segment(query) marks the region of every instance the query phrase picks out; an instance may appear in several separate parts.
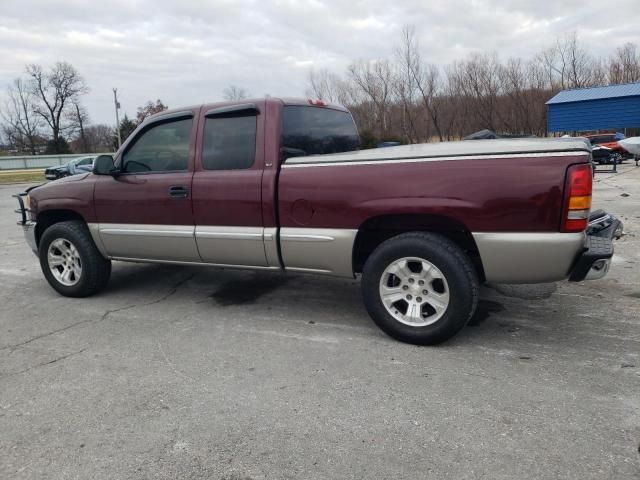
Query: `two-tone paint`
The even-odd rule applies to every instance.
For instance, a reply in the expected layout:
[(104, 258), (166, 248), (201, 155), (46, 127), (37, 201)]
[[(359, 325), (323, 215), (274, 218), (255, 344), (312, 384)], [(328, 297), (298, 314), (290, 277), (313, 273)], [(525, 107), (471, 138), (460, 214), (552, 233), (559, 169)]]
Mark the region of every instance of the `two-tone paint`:
[[(409, 146), (281, 160), (280, 145), (283, 105), (308, 105), (299, 100), (265, 99), (245, 102), (257, 110), (257, 133), (254, 165), (246, 170), (204, 170), (202, 163), (202, 142), (206, 116), (213, 110), (239, 106), (235, 103), (211, 104), (159, 114), (148, 119), (133, 133), (115, 156), (116, 166), (134, 139), (153, 123), (180, 116), (193, 118), (188, 169), (182, 172), (136, 173), (113, 176), (84, 175), (54, 182), (31, 192), (32, 206), (38, 222), (54, 212), (69, 211), (85, 220), (100, 251), (109, 258), (121, 260), (178, 263), (262, 269), (277, 269), (354, 276), (354, 244), (364, 225), (376, 218), (406, 215), (427, 215), (451, 220), (463, 226), (475, 238), (486, 280), (509, 283), (530, 283), (567, 278), (573, 261), (583, 248), (584, 233), (559, 233), (567, 166), (589, 161), (589, 148), (584, 142), (532, 141), (488, 141)], [(172, 187), (184, 188), (189, 194), (182, 198), (166, 195)]]

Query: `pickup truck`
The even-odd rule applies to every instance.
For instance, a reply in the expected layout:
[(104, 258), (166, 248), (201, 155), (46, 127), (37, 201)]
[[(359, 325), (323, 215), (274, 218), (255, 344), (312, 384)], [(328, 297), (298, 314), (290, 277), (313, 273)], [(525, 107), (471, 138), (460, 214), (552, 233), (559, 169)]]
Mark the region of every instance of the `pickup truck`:
[(360, 150), (357, 128), (348, 110), (316, 100), (270, 99), (210, 104), (164, 112), (145, 119), (114, 156), (102, 155), (95, 160), (93, 172), (64, 178), (31, 189), (18, 197), (26, 240), (39, 259), (43, 274), (51, 286), (64, 296), (85, 297), (102, 290), (109, 280), (112, 260), (327, 274), (352, 278), (360, 274), (364, 304), (375, 323), (393, 338), (416, 344), (435, 344), (454, 336), (474, 315), (480, 283), (530, 283), (601, 278), (607, 273), (613, 252), (613, 228), (600, 235), (587, 235), (592, 189), (591, 146), (583, 138), (462, 141)]

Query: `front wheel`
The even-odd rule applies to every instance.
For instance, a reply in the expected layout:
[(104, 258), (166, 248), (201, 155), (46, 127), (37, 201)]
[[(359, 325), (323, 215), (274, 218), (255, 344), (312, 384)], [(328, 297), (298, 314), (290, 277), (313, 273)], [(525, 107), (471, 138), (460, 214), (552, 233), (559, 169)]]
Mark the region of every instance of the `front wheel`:
[(49, 284), (62, 295), (70, 297), (86, 297), (98, 292), (105, 287), (109, 279), (111, 271), (111, 261), (102, 256), (95, 245), (86, 225), (80, 221), (66, 221), (54, 224), (45, 230), (39, 244), (39, 258), (42, 271)]
[(468, 256), (452, 242), (438, 234), (411, 232), (396, 236), (382, 243), (367, 259), (362, 274), (362, 289), (365, 305), (372, 319), (385, 333), (401, 341), (418, 345), (430, 345), (443, 342), (456, 334), (471, 319), (477, 304), (479, 287), (475, 270)]

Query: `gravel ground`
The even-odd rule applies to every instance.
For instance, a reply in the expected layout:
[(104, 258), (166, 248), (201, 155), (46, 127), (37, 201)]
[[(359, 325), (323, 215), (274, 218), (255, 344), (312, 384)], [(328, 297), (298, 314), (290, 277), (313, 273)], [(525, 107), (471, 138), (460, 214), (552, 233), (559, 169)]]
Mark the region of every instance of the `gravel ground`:
[(361, 302), (358, 282), (331, 278), (116, 263), (109, 288), (98, 296), (83, 300), (62, 298), (48, 287), (16, 224), (11, 195), (25, 187), (0, 185), (0, 479), (360, 479), (366, 478), (465, 479), (639, 479), (640, 467), (640, 169), (628, 164), (617, 174), (597, 174), (594, 204), (622, 217), (627, 233), (618, 243), (611, 273), (602, 281), (484, 289), (477, 318), (452, 341), (438, 347), (412, 347), (387, 338), (369, 320)]

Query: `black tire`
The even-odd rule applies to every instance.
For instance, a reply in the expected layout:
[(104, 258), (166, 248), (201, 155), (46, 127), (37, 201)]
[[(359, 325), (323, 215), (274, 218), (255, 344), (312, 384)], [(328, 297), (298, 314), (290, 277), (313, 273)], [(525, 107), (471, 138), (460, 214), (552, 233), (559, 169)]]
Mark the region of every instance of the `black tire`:
[[(97, 293), (107, 285), (111, 271), (111, 261), (102, 256), (98, 250), (85, 223), (81, 221), (73, 220), (53, 224), (45, 230), (41, 237), (38, 250), (41, 268), (45, 277), (50, 285), (63, 296), (72, 297), (86, 297)], [(48, 258), (49, 246), (57, 239), (67, 240), (77, 249), (80, 259), (82, 270), (78, 280), (74, 285), (65, 285), (57, 280), (49, 267)]]
[[(478, 300), (479, 283), (473, 264), (467, 255), (451, 241), (441, 235), (418, 232), (409, 232), (394, 237), (380, 244), (366, 261), (362, 274), (362, 290), (365, 306), (373, 321), (388, 335), (403, 342), (418, 345), (433, 345), (446, 341), (464, 327), (474, 314)], [(448, 283), (449, 303), (441, 317), (433, 323), (425, 326), (412, 326), (401, 322), (391, 315), (381, 299), (380, 284), (386, 268), (394, 262), (405, 257), (416, 257), (428, 261), (440, 271)]]

